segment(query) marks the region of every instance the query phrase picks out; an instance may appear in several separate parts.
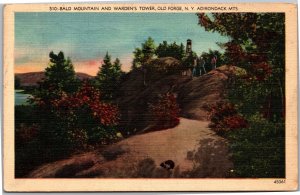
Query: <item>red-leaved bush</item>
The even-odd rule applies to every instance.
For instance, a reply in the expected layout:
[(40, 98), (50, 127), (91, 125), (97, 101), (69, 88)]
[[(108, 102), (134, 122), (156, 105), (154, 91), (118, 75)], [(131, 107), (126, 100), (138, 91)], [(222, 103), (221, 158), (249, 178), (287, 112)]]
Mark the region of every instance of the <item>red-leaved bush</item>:
[(223, 122), (225, 126), (227, 126), (230, 130), (242, 128), (247, 127), (247, 123), (245, 119), (241, 116), (239, 115), (233, 115), (235, 116), (224, 117)]
[(260, 80), (265, 80), (272, 72), (272, 70), (269, 64), (265, 62), (259, 62), (261, 63), (254, 64), (252, 67), (252, 71), (256, 79), (262, 81)]
[(241, 46), (232, 42), (229, 42), (225, 44), (226, 48), (226, 54), (230, 60), (230, 64), (231, 63), (236, 66), (237, 66), (237, 63), (245, 61), (247, 57), (246, 53), (243, 50)]
[(35, 100), (38, 110), (40, 111), (46, 122), (43, 122), (40, 139), (42, 142), (49, 143), (54, 146), (60, 148), (68, 148), (72, 150), (83, 149), (87, 147), (87, 146), (107, 144), (116, 140), (116, 130), (119, 120), (119, 112), (118, 107), (112, 104), (105, 102), (101, 99), (101, 94), (98, 89), (87, 82), (83, 82), (81, 86), (77, 92), (71, 93), (60, 92), (58, 97), (54, 99), (47, 99), (44, 101), (40, 99)]
[(222, 135), (231, 130), (234, 130), (243, 128), (247, 127), (247, 122), (242, 116), (238, 114), (233, 104), (226, 102), (219, 102), (215, 105), (213, 105), (209, 107), (209, 112), (210, 110), (209, 116), (209, 120), (210, 118), (211, 122), (208, 126), (213, 129), (217, 134)]
[(53, 100), (52, 105), (56, 108), (63, 114), (72, 114), (76, 111), (83, 109), (87, 109), (91, 112), (90, 114), (101, 124), (106, 126), (117, 125), (119, 117), (119, 112), (117, 107), (111, 104), (102, 102), (100, 97), (101, 97), (100, 91), (87, 83), (83, 83), (82, 87), (80, 89), (77, 93), (71, 95), (63, 94), (60, 99)]
[(16, 143), (20, 144), (29, 142), (33, 140), (37, 135), (39, 131), (39, 126), (37, 124), (27, 125), (23, 123), (18, 127), (16, 129)]
[(149, 105), (150, 111), (150, 112), (154, 118), (155, 123), (156, 121), (156, 125), (155, 129), (159, 130), (160, 129), (170, 128), (175, 126), (179, 124), (179, 114), (180, 110), (176, 100), (176, 96), (171, 93), (167, 93), (159, 97), (158, 101), (154, 103)]

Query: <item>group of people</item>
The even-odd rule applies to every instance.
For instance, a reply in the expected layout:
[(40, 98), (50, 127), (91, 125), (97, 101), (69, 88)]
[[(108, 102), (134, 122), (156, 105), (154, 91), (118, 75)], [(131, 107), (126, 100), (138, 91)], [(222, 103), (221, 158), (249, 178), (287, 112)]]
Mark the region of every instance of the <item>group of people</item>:
[[(200, 76), (203, 74), (201, 73), (206, 74), (206, 68), (205, 70), (206, 63), (205, 59), (202, 57), (200, 57), (195, 59), (193, 67), (192, 76), (197, 76), (197, 68), (199, 71), (199, 76)], [(215, 57), (214, 55), (213, 58), (211, 60), (211, 66), (212, 70), (216, 69), (217, 59), (216, 55)]]

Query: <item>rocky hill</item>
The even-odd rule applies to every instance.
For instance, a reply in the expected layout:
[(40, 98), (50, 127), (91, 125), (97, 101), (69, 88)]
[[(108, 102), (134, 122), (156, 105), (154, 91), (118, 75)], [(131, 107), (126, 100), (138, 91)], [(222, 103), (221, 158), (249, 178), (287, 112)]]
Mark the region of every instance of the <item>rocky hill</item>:
[[(159, 71), (157, 73), (153, 72), (149, 76), (149, 72), (139, 69), (132, 71), (125, 76), (121, 84), (119, 98), (116, 100), (121, 111), (121, 127), (130, 130), (136, 135), (125, 138), (117, 143), (100, 149), (78, 155), (73, 156), (67, 159), (43, 165), (29, 174), (28, 177), (60, 177), (64, 178), (73, 177), (108, 177), (112, 178), (119, 177), (218, 177), (229, 177), (232, 166), (230, 160), (226, 140), (216, 135), (208, 126), (206, 107), (223, 99), (229, 75), (236, 72), (237, 68), (230, 66), (222, 66), (206, 74), (199, 77), (184, 76), (179, 73), (162, 75)], [(181, 116), (179, 125), (173, 128), (152, 132), (143, 133), (153, 125), (148, 111), (149, 103), (154, 102), (159, 95), (169, 92), (177, 95), (177, 100), (181, 110)], [(168, 59), (157, 60), (149, 63), (161, 63), (160, 66), (164, 66), (168, 68), (178, 68), (180, 65), (176, 59), (168, 58)], [(166, 170), (159, 165), (166, 160), (173, 160), (176, 167), (172, 170)], [(164, 60), (168, 63), (161, 62)]]
[[(30, 72), (26, 73), (17, 73), (14, 75), (20, 79), (20, 85), (23, 87), (37, 86), (37, 83), (43, 79), (45, 77), (44, 72)], [(81, 80), (88, 79), (92, 78), (93, 77), (89, 75), (84, 73), (76, 73), (77, 78)]]
[[(127, 129), (136, 129), (136, 131), (141, 131), (151, 126), (151, 117), (148, 109), (150, 104), (156, 101), (159, 95), (169, 92), (176, 94), (178, 103), (181, 110), (181, 116), (186, 118), (200, 120), (207, 120), (206, 106), (209, 104), (214, 104), (222, 99), (226, 88), (228, 76), (235, 71), (236, 67), (228, 66), (222, 66), (206, 74), (199, 77), (184, 76), (180, 74), (168, 74), (162, 76), (159, 72), (155, 77), (155, 73), (152, 73), (150, 77), (146, 72), (145, 77), (143, 70), (139, 69), (130, 72), (123, 81), (120, 88), (120, 97), (117, 101), (121, 111), (122, 121), (122, 126)], [(168, 61), (169, 64), (176, 64), (178, 60), (169, 58)], [(167, 64), (164, 65), (167, 67), (177, 68)], [(152, 62), (157, 64), (157, 61)]]

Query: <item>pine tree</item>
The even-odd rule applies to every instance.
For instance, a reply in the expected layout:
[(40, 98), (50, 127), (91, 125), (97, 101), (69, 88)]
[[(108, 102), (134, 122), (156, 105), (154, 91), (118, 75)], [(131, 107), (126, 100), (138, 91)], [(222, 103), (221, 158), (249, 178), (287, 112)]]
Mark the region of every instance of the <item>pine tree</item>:
[(96, 79), (100, 82), (104, 81), (111, 71), (112, 68), (111, 57), (108, 53), (109, 52), (107, 52), (103, 60), (102, 66), (101, 66), (99, 71), (98, 71)]
[(118, 92), (118, 88), (120, 84), (121, 78), (121, 77), (123, 74), (122, 70), (121, 69), (122, 64), (121, 63), (119, 59), (120, 58), (116, 58), (116, 59), (113, 64), (112, 69), (113, 67), (113, 74), (112, 81), (114, 84), (114, 88), (115, 96)]
[(133, 63), (131, 68), (134, 69), (135, 69), (141, 66), (142, 65), (142, 61), (143, 55), (142, 50), (139, 48), (135, 48), (135, 51), (133, 52), (134, 56)]
[(177, 43), (175, 42), (168, 44), (167, 41), (163, 41), (163, 43), (160, 43), (158, 47), (156, 48), (155, 53), (158, 57), (171, 57), (175, 58), (179, 60), (182, 60), (185, 56), (185, 48), (183, 44), (177, 45)]
[(148, 37), (148, 38), (145, 43), (142, 44), (142, 49), (144, 56), (143, 63), (144, 63), (153, 58), (155, 54), (155, 49), (156, 47), (154, 41), (151, 37)]
[(35, 97), (40, 99), (46, 103), (51, 100), (58, 98), (64, 93), (72, 93), (77, 90), (79, 85), (79, 81), (76, 77), (75, 71), (72, 63), (70, 58), (65, 59), (63, 51), (61, 51), (56, 55), (51, 51), (49, 55), (50, 59), (49, 66), (45, 70), (45, 77), (43, 81), (39, 83), (39, 86), (34, 95)]
[(141, 48), (135, 48), (135, 49), (134, 53), (133, 51), (134, 57), (132, 68), (133, 69), (140, 67), (144, 64), (150, 60), (155, 56), (155, 52), (156, 48), (154, 41), (151, 37), (147, 37), (149, 38), (144, 42), (146, 43), (142, 43)]
[(116, 58), (115, 62), (114, 60), (113, 68), (114, 72), (118, 75), (119, 73), (121, 76), (122, 71), (121, 70), (121, 64), (119, 58)]
[(119, 61), (118, 57), (112, 65), (111, 58), (111, 57), (107, 52), (104, 58), (103, 63), (97, 74), (96, 79), (95, 77), (96, 84), (100, 90), (102, 95), (102, 98), (106, 100), (111, 100), (115, 98), (119, 84), (121, 75), (122, 75), (120, 59)]

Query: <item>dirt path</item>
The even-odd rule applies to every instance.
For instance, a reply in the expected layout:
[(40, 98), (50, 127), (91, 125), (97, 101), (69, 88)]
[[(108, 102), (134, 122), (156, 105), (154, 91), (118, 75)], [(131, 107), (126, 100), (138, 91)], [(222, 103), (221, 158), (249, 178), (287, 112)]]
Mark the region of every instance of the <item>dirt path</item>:
[(153, 159), (157, 164), (167, 160), (173, 160), (175, 163), (175, 165), (180, 165), (181, 169), (186, 168), (184, 169), (192, 168), (193, 164), (191, 160), (187, 160), (187, 151), (195, 151), (198, 149), (200, 140), (208, 138), (219, 139), (211, 130), (207, 128), (209, 122), (192, 120), (181, 118), (180, 123), (177, 127), (170, 129), (159, 131), (149, 133), (135, 136), (129, 139), (124, 140), (118, 143), (118, 145), (126, 146), (126, 148), (130, 148), (130, 153), (141, 159), (149, 157)]
[[(216, 135), (213, 131), (208, 128), (208, 122), (181, 118), (179, 125), (174, 128), (134, 136), (119, 142), (97, 153), (85, 154), (67, 160), (61, 161), (65, 167), (72, 167), (72, 171), (62, 171), (64, 167), (59, 167), (60, 162), (55, 162), (59, 173), (63, 172), (65, 177), (67, 172), (69, 177), (226, 177), (232, 166), (228, 156), (227, 145), (226, 140)], [(175, 162), (176, 175), (172, 172), (168, 171), (164, 173), (165, 170), (158, 165), (167, 160), (171, 160)], [(42, 173), (46, 173), (45, 169), (49, 170), (49, 164), (34, 172), (31, 177), (44, 177)], [(51, 174), (50, 176), (61, 177), (57, 174)], [(84, 166), (81, 161), (91, 166)], [(81, 167), (75, 173), (76, 167)], [(79, 165), (74, 167), (74, 163)]]
[[(184, 118), (180, 118), (180, 123), (177, 127), (170, 129), (163, 130), (135, 136), (120, 142), (116, 145), (130, 150), (127, 155), (140, 159), (150, 158), (154, 160), (155, 164), (158, 165), (167, 160), (172, 160), (175, 162), (175, 166), (179, 166), (181, 173), (192, 169), (195, 164), (206, 168), (210, 167), (221, 172), (217, 173), (211, 173), (208, 175), (215, 176), (222, 175), (231, 168), (232, 165), (228, 158), (227, 144), (225, 140), (215, 134), (212, 130), (208, 128), (208, 122), (204, 121), (192, 120)], [(212, 163), (211, 165), (207, 165), (207, 163)], [(207, 162), (202, 161), (206, 159)], [(220, 167), (213, 166), (215, 165)]]

